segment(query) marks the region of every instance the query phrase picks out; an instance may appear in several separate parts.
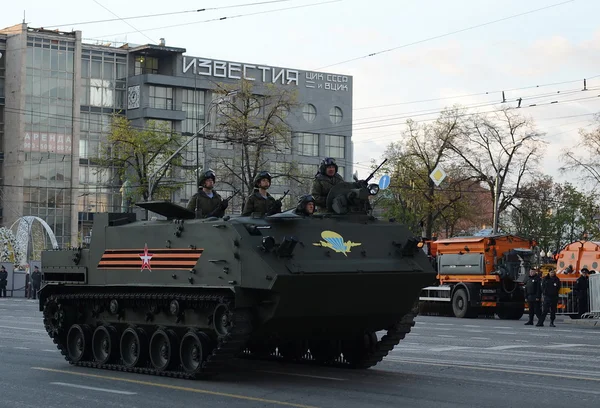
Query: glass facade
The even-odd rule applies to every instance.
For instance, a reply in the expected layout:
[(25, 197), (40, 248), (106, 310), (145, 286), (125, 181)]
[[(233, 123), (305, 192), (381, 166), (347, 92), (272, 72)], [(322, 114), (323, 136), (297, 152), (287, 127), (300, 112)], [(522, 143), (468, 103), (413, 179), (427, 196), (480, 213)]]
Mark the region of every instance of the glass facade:
[(75, 50), (73, 41), (46, 38), (41, 36), (27, 36), (25, 110), (23, 115), (25, 123), (25, 134), (21, 136), (24, 143), (23, 215), (33, 215), (45, 219), (54, 232), (60, 246), (68, 246), (71, 242), (71, 178), (73, 126), (73, 96), (74, 56)]
[(80, 134), (79, 147), (79, 189), (75, 206), (78, 214), (80, 238), (87, 236), (92, 223), (90, 213), (121, 210), (121, 202), (120, 187), (117, 181), (112, 179), (112, 170), (99, 167), (96, 159), (99, 155), (100, 143), (105, 140), (110, 130), (111, 116), (116, 113), (124, 114), (123, 110), (126, 106), (127, 54), (92, 48), (83, 48), (81, 58), (80, 120), (79, 125)]

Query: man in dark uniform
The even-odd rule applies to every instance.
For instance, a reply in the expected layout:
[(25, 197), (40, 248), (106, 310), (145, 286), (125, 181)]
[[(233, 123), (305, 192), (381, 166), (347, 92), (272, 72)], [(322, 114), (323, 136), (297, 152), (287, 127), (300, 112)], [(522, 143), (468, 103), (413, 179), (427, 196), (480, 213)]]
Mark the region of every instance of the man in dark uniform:
[(588, 312), (588, 308), (589, 298), (588, 299), (589, 291), (589, 270), (586, 268), (582, 268), (580, 277), (575, 282), (573, 291), (577, 299), (578, 313), (581, 317), (581, 315)]
[(533, 321), (534, 315), (538, 317), (538, 322), (536, 326), (543, 326), (543, 322), (541, 320), (541, 310), (540, 303), (542, 291), (541, 280), (538, 275), (536, 270), (530, 269), (529, 276), (525, 282), (525, 297), (527, 301), (528, 305), (529, 313), (529, 321), (524, 325), (533, 325)]
[(311, 195), (304, 195), (299, 198), (298, 204), (294, 212), (299, 215), (310, 216), (314, 215), (315, 203), (315, 198)]
[(31, 298), (35, 299), (40, 288), (42, 279), (42, 275), (38, 267), (39, 266), (34, 266), (34, 271), (31, 275), (32, 288), (31, 291), (33, 297)]
[(556, 316), (559, 293), (561, 286), (561, 281), (556, 275), (556, 269), (551, 269), (547, 275), (542, 280), (543, 308), (542, 316), (540, 321), (542, 326), (548, 313), (550, 310), (550, 327), (555, 327), (554, 322)]
[(0, 297), (7, 297), (6, 292), (8, 273), (5, 268), (3, 264), (0, 269)]
[(199, 180), (199, 185), (203, 188), (191, 198), (187, 205), (187, 209), (196, 212), (196, 204), (201, 212), (200, 218), (215, 217), (223, 217), (226, 209), (228, 206), (228, 202), (223, 200), (221, 196), (214, 190), (214, 185), (216, 180), (216, 176), (213, 170), (209, 169), (203, 172), (201, 177)]
[(254, 187), (254, 192), (247, 198), (243, 209), (242, 216), (249, 216), (254, 213), (258, 213), (262, 216), (267, 215), (272, 215), (281, 212), (282, 203), (281, 200), (275, 200), (267, 191), (271, 184), (272, 177), (268, 171), (260, 171), (255, 178)]
[(326, 202), (328, 194), (334, 185), (345, 181), (338, 173), (338, 166), (336, 163), (334, 158), (327, 157), (321, 161), (319, 171), (315, 177), (312, 186), (311, 194), (315, 200), (315, 204), (319, 209), (321, 211), (326, 211)]

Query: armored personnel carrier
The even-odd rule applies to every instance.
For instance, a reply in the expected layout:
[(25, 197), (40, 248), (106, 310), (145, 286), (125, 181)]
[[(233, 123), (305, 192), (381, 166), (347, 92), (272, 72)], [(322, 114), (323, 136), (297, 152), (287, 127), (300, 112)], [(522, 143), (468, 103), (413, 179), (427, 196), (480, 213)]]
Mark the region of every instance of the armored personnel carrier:
[[(231, 217), (198, 219), (193, 212), (169, 202), (145, 202), (139, 206), (164, 216), (166, 220), (137, 220), (132, 213), (95, 213), (91, 243), (85, 248), (46, 251), (42, 253), (43, 286), (40, 291), (40, 308), (46, 330), (68, 362), (75, 365), (192, 379), (214, 374), (238, 357), (269, 358), (355, 368), (367, 368), (375, 365), (411, 331), (418, 308), (416, 303), (422, 288), (433, 283), (436, 275), (424, 252), (418, 249), (418, 242), (402, 224), (376, 219), (369, 214), (369, 196), (377, 194), (378, 187), (362, 181), (339, 183), (328, 195), (326, 212), (307, 217), (299, 215), (293, 210), (266, 217)], [(386, 331), (380, 339), (376, 333)]]

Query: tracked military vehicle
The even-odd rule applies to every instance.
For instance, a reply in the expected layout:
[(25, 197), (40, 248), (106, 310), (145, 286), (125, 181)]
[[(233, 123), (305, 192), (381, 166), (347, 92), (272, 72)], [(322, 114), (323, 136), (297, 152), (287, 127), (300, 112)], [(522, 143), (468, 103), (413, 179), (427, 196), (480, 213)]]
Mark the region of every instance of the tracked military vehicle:
[[(148, 202), (137, 204), (168, 219), (138, 221), (132, 213), (95, 213), (91, 242), (87, 248), (48, 250), (42, 253), (43, 286), (40, 292), (40, 308), (46, 330), (68, 362), (75, 365), (193, 379), (215, 374), (238, 357), (269, 358), (353, 368), (367, 368), (375, 365), (411, 331), (416, 313), (420, 289), (435, 282), (435, 273), (416, 240), (404, 226), (394, 222), (378, 220), (369, 215), (369, 195), (377, 194), (378, 187), (362, 181), (337, 184), (328, 195), (326, 212), (307, 217), (298, 215), (292, 210), (265, 217), (231, 217), (198, 219), (193, 212), (169, 202)], [(379, 340), (376, 332), (387, 331)]]

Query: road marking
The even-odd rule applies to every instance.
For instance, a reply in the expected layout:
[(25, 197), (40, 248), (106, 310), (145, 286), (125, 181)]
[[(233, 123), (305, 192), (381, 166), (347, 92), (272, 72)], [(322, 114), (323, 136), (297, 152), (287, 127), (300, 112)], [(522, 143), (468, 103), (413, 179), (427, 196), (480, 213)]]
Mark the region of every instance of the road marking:
[(513, 341), (523, 343), (527, 343), (530, 341), (526, 340), (521, 340), (517, 339)]
[(453, 326), (456, 324), (450, 323), (433, 323), (434, 325), (447, 326)]
[(574, 347), (585, 347), (588, 345), (584, 344), (575, 344), (569, 343), (567, 344), (560, 344), (544, 346), (544, 348), (554, 349), (555, 348), (559, 349), (563, 348)]
[(453, 338), (456, 338), (456, 336), (450, 335), (437, 335), (437, 337)]
[(430, 348), (428, 351), (436, 352), (449, 351), (465, 349), (470, 349), (473, 347), (457, 346), (450, 346), (448, 347)]
[(502, 326), (496, 326), (491, 328), (498, 329), (512, 329), (512, 327)]
[(550, 337), (550, 335), (537, 333), (527, 333), (528, 335), (542, 337)]
[(560, 332), (570, 332), (568, 333), (572, 332), (572, 330), (568, 330), (558, 329), (557, 330), (553, 330), (553, 331)]
[(31, 369), (35, 370), (74, 375), (84, 377), (96, 378), (130, 383), (168, 389), (218, 396), (250, 401), (254, 401), (279, 405), (290, 406), (298, 408), (317, 408), (312, 406), (281, 401), (267, 399), (236, 394), (206, 390), (202, 389), (164, 384), (147, 381), (138, 380), (93, 374), (71, 371), (39, 367), (31, 367)]
[(484, 348), (487, 350), (506, 350), (519, 348), (528, 347), (537, 347), (539, 346), (527, 345), (503, 345), (499, 346), (496, 346)]
[(41, 351), (48, 352), (54, 352), (52, 353), (57, 352), (59, 351), (55, 349), (56, 350), (45, 349)]
[(274, 374), (281, 375), (285, 375), (303, 377), (319, 379), (331, 380), (340, 381), (347, 381), (347, 379), (341, 378), (332, 377), (320, 376), (304, 374), (292, 373), (287, 373), (278, 371), (262, 370), (256, 370), (259, 372)]
[[(427, 362), (407, 359), (395, 358), (394, 361), (411, 364), (435, 366), (440, 367), (457, 367), (483, 371), (502, 372), (509, 373), (530, 375), (534, 376), (551, 377), (565, 379), (565, 374), (563, 373), (557, 374), (539, 371), (529, 371), (525, 369), (517, 368), (513, 369), (497, 368), (455, 363), (443, 363)], [(569, 374), (568, 377), (570, 379), (591, 381), (600, 382), (600, 378), (586, 377)]]
[(471, 337), (471, 339), (478, 340), (490, 340), (490, 338), (482, 337)]
[(482, 326), (476, 325), (462, 325), (465, 327), (472, 327), (479, 328)]
[(94, 387), (74, 384), (58, 382), (51, 382), (50, 384), (83, 389), (97, 391), (107, 392), (116, 394), (131, 395), (135, 395), (138, 393), (134, 392), (133, 392), (117, 390), (101, 388)]
[(24, 350), (28, 350), (31, 348), (19, 346), (15, 346), (15, 347), (12, 348), (15, 349)]
[(466, 330), (466, 332), (473, 333), (480, 333), (484, 332), (482, 330), (478, 330), (470, 329), (471, 330)]
[(3, 328), (17, 330), (25, 330), (29, 331), (42, 333), (46, 333), (46, 330), (37, 330), (29, 328), (18, 327), (6, 326), (0, 326), (0, 328)]
[(514, 332), (510, 332), (503, 331), (499, 332), (494, 332), (498, 334), (509, 335), (515, 335), (519, 333)]

